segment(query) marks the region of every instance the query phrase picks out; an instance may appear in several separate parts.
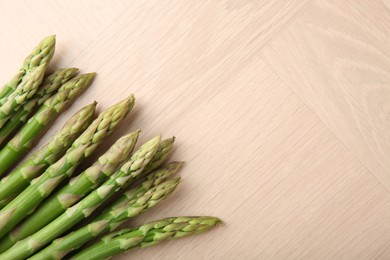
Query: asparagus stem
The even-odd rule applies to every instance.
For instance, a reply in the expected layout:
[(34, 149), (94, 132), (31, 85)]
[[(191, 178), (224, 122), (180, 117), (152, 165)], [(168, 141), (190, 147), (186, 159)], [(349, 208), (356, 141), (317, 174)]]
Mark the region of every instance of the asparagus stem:
[[(143, 189), (147, 190), (157, 186), (171, 177), (178, 172), (184, 163), (185, 162), (171, 162), (164, 165), (153, 171), (146, 176), (142, 178), (141, 185)], [(140, 190), (138, 184), (137, 187), (133, 187), (129, 189), (115, 198), (113, 203), (109, 203), (107, 209), (103, 211), (100, 215), (109, 212), (113, 208), (117, 208), (131, 200), (134, 199)], [(111, 225), (111, 232), (113, 229), (113, 225)], [(155, 158), (157, 151), (155, 155), (153, 158)], [(87, 244), (84, 246), (88, 246), (88, 242)], [(130, 185), (125, 185), (128, 186)], [(102, 205), (105, 206), (107, 205)]]
[(67, 105), (79, 95), (91, 84), (94, 77), (95, 77), (95, 73), (91, 73), (78, 76), (64, 84), (55, 95), (45, 101), (42, 107), (37, 111), (33, 117), (29, 119), (19, 132), (12, 138), (0, 152), (0, 161), (2, 162), (0, 168), (0, 176), (4, 175), (11, 166), (28, 150), (39, 135), (44, 129), (58, 114), (64, 110)]
[[(145, 166), (151, 159), (157, 150), (160, 140), (160, 136), (158, 136), (145, 143), (141, 148), (132, 155), (130, 160), (123, 165), (120, 170), (115, 173), (102, 185), (97, 189), (92, 192), (82, 200), (70, 208), (67, 209), (64, 213), (40, 230), (32, 235), (22, 240), (21, 240), (12, 247), (0, 255), (0, 259), (23, 259), (31, 255), (71, 228), (76, 224), (91, 214), (101, 205), (129, 181), (133, 180), (141, 173)], [(13, 216), (12, 213), (7, 215)], [(48, 184), (44, 187), (47, 188)], [(14, 211), (18, 210), (13, 208)]]
[(76, 260), (91, 259), (98, 260), (110, 257), (137, 247), (143, 248), (156, 245), (164, 241), (185, 237), (191, 235), (202, 233), (216, 226), (221, 223), (221, 220), (215, 217), (205, 217), (176, 217), (163, 219), (146, 224), (134, 229), (125, 229), (108, 235), (104, 237), (96, 243), (75, 255), (72, 259)]
[(85, 131), (74, 142), (71, 147), (62, 158), (48, 168), (47, 170), (19, 195), (0, 211), (0, 237), (2, 237), (14, 227), (42, 202), (43, 199), (49, 196), (54, 189), (65, 179), (70, 177), (78, 165), (96, 149), (124, 118), (132, 108), (134, 103), (134, 96), (130, 97), (115, 105), (99, 115)]
[(125, 221), (142, 213), (158, 204), (172, 193), (180, 182), (180, 178), (163, 182), (156, 186), (148, 189), (141, 184), (137, 186), (134, 190), (133, 198), (122, 204), (118, 204), (111, 207), (105, 212), (101, 214), (98, 218), (87, 225), (61, 238), (54, 240), (51, 245), (50, 245), (32, 257), (32, 259), (48, 259), (52, 258), (57, 259), (61, 259), (70, 252), (75, 250), (94, 238), (106, 232), (113, 230)]
[(59, 87), (67, 81), (76, 74), (78, 70), (74, 68), (67, 69), (61, 69), (56, 71), (44, 79), (41, 86), (38, 89), (38, 90), (31, 99), (18, 110), (0, 130), (0, 145), (12, 135), (21, 125), (27, 121), (30, 115), (33, 111), (37, 105), (40, 105), (44, 102), (50, 97), (55, 94)]
[(14, 92), (18, 85), (22, 82), (23, 78), (29, 74), (31, 70), (43, 64), (48, 64), (52, 58), (54, 54), (55, 48), (55, 36), (49, 36), (44, 39), (36, 46), (32, 52), (25, 60), (17, 74), (1, 89), (0, 94), (0, 99), (7, 97)]
[(139, 130), (121, 138), (103, 155), (90, 167), (82, 173), (70, 181), (69, 183), (47, 199), (34, 213), (21, 223), (11, 232), (7, 236), (0, 240), (0, 252), (2, 252), (10, 247), (16, 242), (36, 232), (64, 212), (68, 208), (76, 203), (106, 180), (111, 175), (114, 173), (117, 167), (127, 160), (133, 150), (139, 134)]
[[(46, 170), (50, 165), (54, 163), (63, 155), (73, 142), (90, 124), (92, 122), (96, 106), (96, 102), (86, 106), (77, 112), (70, 118), (59, 132), (53, 136), (51, 140), (43, 147), (34, 153), (21, 165), (6, 177), (1, 180), (0, 185), (0, 193), (1, 209), (5, 206), (30, 184), (30, 181)], [(2, 248), (4, 244), (0, 243), (0, 248)]]

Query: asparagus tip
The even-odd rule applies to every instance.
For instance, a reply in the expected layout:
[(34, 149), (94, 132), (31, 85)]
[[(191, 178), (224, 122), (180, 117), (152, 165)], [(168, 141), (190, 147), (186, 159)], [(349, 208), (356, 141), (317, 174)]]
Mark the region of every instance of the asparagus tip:
[(54, 45), (56, 41), (56, 35), (50, 35), (43, 39), (41, 43), (47, 45)]
[(166, 169), (167, 170), (171, 171), (175, 173), (183, 166), (184, 162), (185, 161), (173, 161), (175, 162), (171, 162), (164, 165), (162, 167)]
[(91, 80), (95, 78), (97, 74), (96, 72), (93, 72), (89, 73), (83, 74), (88, 77), (90, 78), (88, 79), (92, 79)]

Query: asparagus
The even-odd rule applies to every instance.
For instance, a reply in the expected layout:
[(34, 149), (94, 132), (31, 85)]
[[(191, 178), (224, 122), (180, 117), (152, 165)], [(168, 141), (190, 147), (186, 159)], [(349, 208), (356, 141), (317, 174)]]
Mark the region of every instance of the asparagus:
[(25, 60), (17, 74), (4, 86), (0, 92), (0, 99), (7, 97), (16, 89), (25, 76), (28, 76), (29, 72), (35, 68), (43, 64), (48, 64), (53, 56), (55, 48), (55, 36), (48, 36), (37, 45), (29, 56)]
[[(124, 217), (123, 212), (121, 215), (117, 214), (119, 210), (128, 208), (129, 201), (139, 201), (139, 206), (143, 202), (145, 206), (144, 198), (148, 198), (148, 194), (142, 199), (138, 199), (148, 191), (149, 195), (158, 186), (164, 182), (178, 171), (184, 163), (182, 162), (171, 162), (155, 170), (146, 176), (141, 183), (125, 192), (118, 198), (93, 221), (95, 222), (108, 218), (115, 217), (117, 221), (111, 220), (110, 225), (105, 226), (105, 230), (101, 230), (101, 232), (106, 232), (107, 227), (111, 232), (118, 227), (123, 219), (119, 219), (120, 216)], [(45, 255), (54, 251), (61, 251), (56, 242), (49, 246), (52, 248), (48, 250), (45, 249)], [(60, 243), (68, 248), (72, 248), (71, 241), (74, 239), (68, 238), (66, 244)], [(82, 241), (87, 242), (98, 234), (93, 233), (86, 237), (82, 236), (86, 239)], [(137, 211), (133, 207), (127, 218), (134, 216)], [(81, 227), (80, 232), (74, 233), (74, 236), (78, 236), (84, 233), (85, 229)], [(149, 200), (149, 207), (145, 208), (145, 210), (151, 206), (157, 205), (150, 202), (157, 201), (156, 200)], [(173, 192), (174, 187), (178, 184), (178, 180), (173, 183), (177, 183), (176, 185), (171, 186)], [(151, 161), (156, 158), (157, 152), (156, 152)], [(166, 197), (170, 194), (167, 189), (164, 190), (167, 192)], [(10, 248), (14, 243), (8, 242)], [(82, 247), (81, 240), (80, 243), (77, 247)], [(169, 187), (165, 184), (160, 187)], [(116, 212), (114, 216), (112, 212)], [(2, 240), (0, 244), (4, 243)], [(141, 210), (141, 207), (137, 208)], [(89, 227), (96, 226), (94, 225)], [(60, 239), (56, 241), (62, 240)]]
[(28, 150), (39, 135), (44, 129), (46, 125), (52, 121), (70, 102), (72, 100), (82, 93), (91, 83), (96, 73), (91, 73), (78, 76), (64, 84), (55, 95), (48, 99), (32, 118), (30, 118), (22, 128), (6, 145), (0, 152), (0, 159), (1, 163), (0, 172), (0, 176), (4, 175), (11, 166)]
[[(145, 167), (141, 174), (136, 178), (138, 179), (142, 179), (159, 166), (165, 161), (169, 154), (173, 146), (174, 141), (176, 137), (172, 137), (161, 141), (159, 145), (158, 149), (155, 154), (151, 160)], [(129, 182), (128, 185), (123, 188), (126, 188), (133, 183)]]
[[(149, 189), (156, 186), (165, 181), (179, 170), (183, 164), (183, 162), (173, 162), (166, 164), (155, 170), (142, 179), (142, 187), (145, 189)], [(134, 198), (134, 196), (137, 192), (137, 188), (130, 188), (129, 190), (124, 193), (119, 197), (115, 200), (114, 206), (120, 205)]]
[(201, 217), (176, 217), (163, 219), (146, 224), (134, 229), (125, 229), (108, 235), (104, 237), (98, 242), (73, 256), (73, 260), (93, 259), (95, 260), (107, 258), (137, 247), (142, 248), (156, 245), (166, 240), (176, 239), (204, 232), (216, 226), (221, 223), (221, 220), (215, 217), (209, 217), (203, 216)]
[(98, 219), (87, 225), (61, 238), (54, 240), (52, 244), (33, 256), (31, 259), (61, 259), (66, 256), (69, 252), (73, 251), (79, 248), (87, 242), (102, 234), (116, 228), (121, 223), (144, 212), (146, 210), (156, 205), (161, 201), (169, 196), (179, 184), (180, 178), (179, 179), (166, 181), (148, 190), (143, 187), (142, 184), (138, 186), (134, 195), (136, 197), (124, 204), (117, 207), (112, 207), (107, 213), (103, 213)]
[(167, 158), (171, 150), (172, 150), (175, 139), (175, 137), (173, 137), (161, 141), (161, 142), (157, 151), (155, 155), (151, 161), (145, 168), (143, 172), (143, 176), (149, 173), (160, 166)]
[(0, 211), (0, 237), (2, 237), (23, 219), (47, 197), (64, 179), (71, 176), (78, 165), (95, 150), (123, 119), (132, 108), (134, 103), (134, 96), (130, 97), (115, 105), (99, 115), (83, 133), (82, 135), (75, 140), (71, 147), (62, 158), (52, 165), (35, 181), (13, 200)]
[[(120, 170), (114, 174), (102, 185), (97, 189), (92, 192), (82, 200), (70, 208), (67, 209), (64, 213), (40, 230), (32, 235), (17, 243), (12, 247), (0, 255), (0, 259), (23, 259), (31, 255), (71, 228), (76, 224), (93, 213), (96, 208), (100, 206), (124, 185), (138, 176), (142, 171), (147, 163), (150, 161), (157, 149), (161, 138), (157, 136), (146, 143), (137, 151), (132, 155), (130, 160), (123, 165)], [(12, 211), (18, 211), (14, 208), (9, 211), (8, 216), (13, 216)], [(42, 190), (44, 193), (51, 184), (45, 186)], [(10, 217), (7, 218), (3, 217), (3, 220), (9, 220), (4, 225), (9, 222)]]
[(25, 123), (36, 105), (40, 105), (44, 102), (57, 91), (59, 87), (67, 81), (76, 74), (78, 70), (74, 68), (67, 69), (61, 69), (56, 71), (52, 74), (45, 78), (38, 90), (34, 95), (31, 100), (21, 107), (19, 111), (11, 117), (9, 121), (0, 129), (0, 144), (2, 144), (6, 139), (10, 137), (13, 132), (17, 129), (24, 123)]
[(133, 150), (139, 134), (139, 131), (126, 135), (121, 138), (103, 155), (99, 158), (95, 164), (90, 167), (81, 174), (76, 177), (52, 196), (47, 199), (44, 204), (40, 207), (30, 216), (5, 237), (0, 242), (0, 252), (2, 252), (13, 245), (17, 241), (22, 239), (36, 232), (64, 212), (68, 208), (76, 203), (93, 190), (107, 178), (114, 173), (116, 168), (128, 158)]
[[(93, 119), (96, 106), (96, 102), (86, 106), (77, 112), (70, 118), (59, 132), (55, 135), (52, 138), (46, 145), (34, 153), (22, 164), (15, 170), (6, 177), (1, 180), (0, 185), (0, 200), (3, 208), (6, 204), (27, 187), (32, 179), (45, 171), (48, 167), (59, 159), (71, 145), (74, 140), (89, 126)], [(0, 242), (0, 248), (4, 245)]]
[(43, 79), (44, 74), (46, 69), (46, 64), (43, 64), (33, 69), (23, 80), (18, 86), (13, 93), (1, 100), (0, 113), (0, 130), (5, 123), (9, 120), (11, 116), (17, 112), (21, 106), (27, 102), (36, 92)]

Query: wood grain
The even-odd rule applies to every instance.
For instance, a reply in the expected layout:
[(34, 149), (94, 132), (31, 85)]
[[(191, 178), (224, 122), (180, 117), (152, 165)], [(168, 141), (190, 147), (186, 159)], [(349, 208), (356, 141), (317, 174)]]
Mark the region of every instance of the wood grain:
[(390, 55), (389, 51), (390, 37), (390, 10), (380, 1), (367, 2), (363, 1), (317, 1), (308, 8), (281, 34), (276, 37), (262, 52), (267, 62), (310, 107), (351, 151), (389, 190), (390, 187), (390, 116)]
[[(178, 215), (217, 215), (225, 221), (224, 225), (208, 233), (143, 250), (134, 250), (115, 259), (294, 259), (390, 259), (390, 194), (387, 188), (389, 144), (388, 123), (388, 54), (389, 6), (387, 2), (340, 1), (237, 1), (229, 0), (207, 1), (93, 1), (40, 1), (29, 4), (1, 2), (0, 7), (9, 12), (0, 18), (0, 30), (11, 41), (0, 41), (0, 51), (5, 54), (0, 62), (0, 80), (5, 81), (17, 68), (28, 50), (45, 34), (58, 34), (58, 46), (54, 66), (70, 65), (79, 67), (84, 71), (98, 71), (98, 76), (92, 87), (65, 113), (59, 118), (38, 146), (43, 144), (49, 135), (59, 128), (69, 115), (85, 104), (97, 99), (100, 111), (133, 92), (137, 98), (136, 107), (127, 121), (103, 146), (95, 157), (121, 135), (138, 128), (142, 129), (141, 142), (157, 134), (177, 137), (177, 144), (171, 159), (187, 161), (182, 171), (183, 181), (176, 193), (167, 201), (129, 223), (134, 225), (159, 218)], [(34, 20), (38, 13), (46, 14)], [(18, 41), (22, 34), (26, 41)]]
[[(389, 227), (384, 217), (390, 214), (389, 194), (333, 135), (324, 125), (262, 61), (254, 60), (235, 60), (243, 71), (232, 76), (229, 71), (200, 82), (200, 86), (213, 81), (215, 77), (220, 78), (217, 85), (223, 84), (224, 88), (207, 102), (207, 107), (189, 113), (185, 110), (176, 112), (183, 121), (179, 122), (164, 119), (158, 130), (163, 128), (169, 131), (178, 131), (178, 147), (174, 157), (188, 160), (182, 174), (184, 178), (183, 185), (175, 196), (156, 209), (137, 219), (136, 224), (148, 219), (181, 214), (209, 214), (221, 216), (225, 222), (222, 227), (208, 234), (170, 243), (163, 246), (135, 252), (140, 259), (329, 259), (367, 259), (375, 256), (379, 249), (383, 249), (390, 238)], [(207, 93), (197, 95), (198, 101), (208, 97)], [(134, 124), (143, 126), (143, 119), (138, 120)], [(126, 259), (130, 254), (117, 259)]]
[(33, 2), (27, 1), (14, 1), (6, 0), (0, 2), (0, 8), (1, 12), (0, 19), (0, 32), (3, 39), (1, 45), (2, 61), (0, 64), (0, 82), (7, 82), (17, 71), (23, 60), (37, 43), (46, 36), (51, 35), (58, 35), (56, 50), (56, 55), (53, 60), (54, 67), (73, 66), (77, 66), (77, 64), (73, 64), (72, 60), (76, 57), (103, 31), (121, 14), (126, 7), (130, 6), (131, 2), (116, 0), (110, 1), (108, 9), (107, 2), (90, 0), (80, 1), (75, 0), (63, 1), (38, 0)]

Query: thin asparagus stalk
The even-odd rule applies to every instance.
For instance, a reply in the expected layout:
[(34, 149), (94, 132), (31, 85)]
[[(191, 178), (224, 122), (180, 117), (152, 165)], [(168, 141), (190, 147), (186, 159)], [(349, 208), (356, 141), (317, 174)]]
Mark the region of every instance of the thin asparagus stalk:
[(81, 136), (77, 138), (65, 155), (54, 164), (50, 166), (47, 170), (20, 194), (0, 211), (0, 237), (2, 237), (13, 228), (33, 210), (41, 203), (44, 198), (48, 197), (53, 190), (65, 179), (71, 176), (78, 165), (96, 149), (124, 118), (132, 108), (134, 103), (134, 96), (130, 97), (115, 105), (99, 115)]
[[(148, 190), (158, 185), (167, 180), (175, 174), (177, 173), (184, 163), (185, 162), (171, 162), (162, 166), (148, 174), (147, 176), (143, 177), (141, 182), (142, 189), (138, 188), (140, 186), (133, 187), (129, 189), (125, 192), (121, 194), (119, 193), (117, 197), (113, 197), (114, 201), (113, 203), (108, 201), (107, 209), (102, 212), (101, 214), (109, 212), (113, 208), (117, 208), (131, 200), (135, 198), (141, 189)], [(111, 224), (111, 231), (113, 230), (114, 226)], [(157, 154), (157, 151), (155, 155), (153, 158), (155, 158)], [(127, 187), (123, 187), (122, 190)], [(124, 186), (129, 186), (128, 184)], [(104, 207), (107, 205), (103, 205)]]
[[(166, 164), (155, 170), (150, 173), (142, 179), (142, 187), (146, 190), (156, 186), (165, 181), (170, 177), (176, 173), (182, 166), (184, 162), (172, 162)], [(135, 194), (137, 194), (137, 188), (133, 187), (135, 188), (131, 188), (124, 193), (119, 197), (116, 199), (112, 206), (115, 207), (124, 203), (134, 198)]]
[(127, 199), (120, 202), (122, 203), (116, 202), (95, 219), (92, 223), (98, 223), (98, 222), (102, 225), (101, 221), (110, 221), (104, 224), (105, 228), (103, 231), (113, 231), (120, 225), (129, 218), (133, 217), (156, 205), (163, 199), (167, 198), (174, 190), (180, 182), (181, 178), (177, 177), (176, 179), (172, 180), (167, 180), (155, 186), (153, 186), (147, 189), (147, 183), (144, 187), (142, 183), (135, 187), (125, 195), (122, 197)]
[(57, 91), (59, 87), (67, 81), (77, 73), (78, 69), (74, 68), (67, 69), (61, 69), (56, 71), (44, 79), (41, 86), (38, 89), (38, 90), (31, 99), (18, 110), (0, 130), (0, 145), (8, 138), (13, 134), (15, 130), (19, 128), (22, 124), (26, 122), (36, 105), (40, 105), (43, 103)]
[(44, 39), (36, 46), (32, 52), (25, 60), (17, 74), (1, 89), (0, 94), (0, 99), (7, 97), (13, 92), (22, 81), (24, 77), (28, 75), (30, 71), (39, 66), (43, 64), (48, 64), (52, 58), (54, 54), (55, 48), (55, 36), (49, 36)]
[[(158, 149), (150, 162), (146, 165), (144, 170), (142, 172), (137, 178), (138, 179), (142, 179), (155, 169), (157, 168), (165, 161), (173, 147), (174, 142), (176, 137), (172, 137), (161, 141), (159, 145)], [(127, 186), (124, 187), (124, 189), (128, 188), (128, 186), (133, 182), (129, 182)]]
[(15, 91), (1, 101), (0, 112), (0, 130), (6, 122), (10, 119), (10, 117), (16, 113), (22, 105), (23, 105), (30, 99), (31, 99), (36, 92), (43, 79), (46, 68), (46, 64), (43, 64), (33, 69), (23, 80), (18, 86)]
[(12, 138), (0, 152), (0, 159), (1, 163), (0, 170), (0, 176), (4, 175), (11, 166), (28, 150), (39, 135), (44, 129), (46, 125), (53, 121), (56, 116), (65, 109), (67, 105), (79, 95), (91, 84), (94, 77), (95, 77), (95, 73), (91, 73), (78, 76), (67, 82), (60, 88), (56, 94), (47, 100), (45, 102), (41, 108), (37, 111), (33, 117), (29, 119), (19, 132)]
[(176, 178), (178, 179), (166, 181), (150, 189), (145, 189), (142, 185), (138, 185), (134, 198), (123, 205), (116, 207), (112, 207), (107, 213), (100, 215), (97, 220), (61, 238), (54, 240), (52, 244), (33, 256), (31, 259), (61, 259), (66, 256), (69, 252), (73, 251), (79, 248), (87, 242), (104, 233), (110, 231), (117, 227), (120, 223), (138, 215), (149, 209), (168, 197), (174, 190), (180, 182), (180, 178)]
[[(70, 118), (59, 132), (55, 135), (52, 138), (46, 145), (34, 153), (22, 164), (15, 170), (6, 177), (1, 180), (0, 185), (0, 193), (1, 209), (10, 201), (30, 184), (31, 180), (37, 177), (47, 169), (50, 165), (55, 163), (66, 151), (70, 147), (73, 142), (90, 124), (92, 122), (96, 106), (96, 102), (86, 106), (77, 112)], [(0, 248), (2, 247), (2, 243), (0, 243)]]
[(72, 259), (77, 260), (92, 259), (96, 260), (103, 259), (119, 254), (138, 247), (143, 248), (156, 245), (164, 241), (185, 237), (190, 235), (202, 233), (216, 226), (221, 223), (221, 220), (215, 217), (179, 217), (169, 218), (152, 222), (133, 229), (124, 229), (106, 236), (93, 245), (87, 248), (74, 256)]
[[(90, 215), (101, 205), (129, 181), (133, 180), (141, 173), (145, 166), (151, 159), (157, 150), (160, 140), (160, 136), (158, 136), (145, 143), (141, 148), (132, 155), (130, 160), (123, 165), (120, 170), (114, 174), (102, 185), (97, 189), (92, 192), (82, 200), (67, 210), (61, 215), (43, 228), (23, 240), (21, 240), (12, 247), (0, 255), (0, 259), (23, 259), (33, 254), (56, 238), (63, 234), (76, 224)], [(12, 212), (8, 215), (13, 216)], [(14, 212), (18, 210), (13, 208)]]
[(160, 166), (167, 158), (173, 147), (174, 142), (176, 137), (172, 137), (161, 141), (161, 142), (157, 151), (155, 155), (151, 161), (145, 168), (142, 174), (145, 175), (149, 173)]
[(36, 232), (64, 212), (68, 208), (72, 206), (97, 187), (111, 175), (115, 172), (116, 168), (126, 160), (127, 160), (133, 150), (140, 131), (136, 131), (121, 138), (103, 155), (97, 160), (98, 161), (82, 173), (70, 181), (69, 183), (47, 199), (34, 213), (21, 223), (11, 232), (7, 236), (0, 240), (0, 252), (2, 252), (10, 247), (16, 242)]

